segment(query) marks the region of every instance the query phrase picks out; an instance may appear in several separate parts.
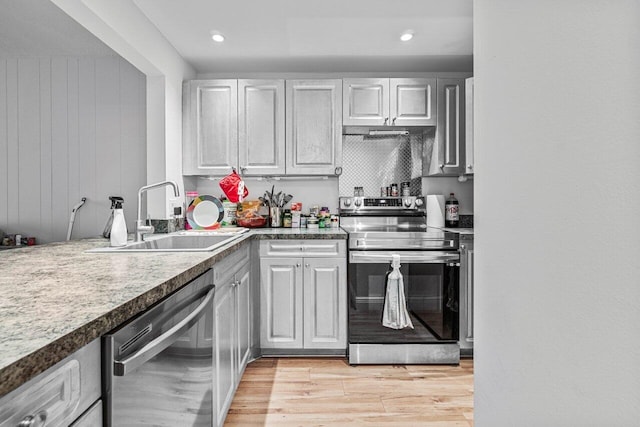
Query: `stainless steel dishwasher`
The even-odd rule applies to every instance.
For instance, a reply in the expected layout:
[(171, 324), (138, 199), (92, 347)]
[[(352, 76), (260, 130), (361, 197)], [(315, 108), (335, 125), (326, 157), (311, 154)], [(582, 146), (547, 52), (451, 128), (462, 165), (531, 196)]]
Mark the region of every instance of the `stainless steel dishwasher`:
[(209, 270), (144, 313), (103, 338), (104, 377), (105, 415), (105, 426), (123, 427), (128, 426), (211, 426), (213, 422), (213, 307), (214, 291), (212, 270)]

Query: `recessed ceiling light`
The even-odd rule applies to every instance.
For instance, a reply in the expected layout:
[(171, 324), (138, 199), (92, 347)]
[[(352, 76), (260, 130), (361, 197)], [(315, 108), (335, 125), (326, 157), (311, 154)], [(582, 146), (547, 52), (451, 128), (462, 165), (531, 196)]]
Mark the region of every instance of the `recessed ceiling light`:
[(211, 37), (213, 41), (221, 43), (222, 42), (226, 39), (225, 38), (222, 34), (216, 33), (212, 33)]
[(400, 40), (405, 42), (410, 40), (412, 39), (414, 34), (413, 33), (412, 31), (406, 31), (400, 36)]

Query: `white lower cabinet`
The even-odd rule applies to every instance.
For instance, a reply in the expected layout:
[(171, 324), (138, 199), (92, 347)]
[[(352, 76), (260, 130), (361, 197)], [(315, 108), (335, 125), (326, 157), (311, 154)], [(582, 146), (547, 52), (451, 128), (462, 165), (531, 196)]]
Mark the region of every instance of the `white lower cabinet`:
[(100, 339), (96, 339), (12, 391), (0, 398), (0, 427), (49, 425), (54, 426), (102, 426), (101, 407), (101, 350)]
[(303, 240), (299, 241), (261, 241), (260, 332), (261, 349), (346, 349), (347, 312), (346, 259), (344, 241), (316, 241)]
[(214, 419), (218, 426), (222, 426), (236, 390), (249, 359), (251, 330), (251, 279), (248, 246), (230, 255), (214, 266), (214, 282), (216, 289), (214, 307), (214, 367), (215, 371), (214, 386), (214, 406), (217, 415)]

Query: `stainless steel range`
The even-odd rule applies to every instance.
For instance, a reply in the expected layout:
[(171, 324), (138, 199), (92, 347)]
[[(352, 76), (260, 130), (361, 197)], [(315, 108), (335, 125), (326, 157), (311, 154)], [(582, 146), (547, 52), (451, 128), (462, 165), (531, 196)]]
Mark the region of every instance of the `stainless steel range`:
[[(457, 234), (426, 226), (426, 214), (424, 197), (342, 197), (339, 201), (341, 227), (349, 233), (348, 256), (349, 320), (348, 347), (350, 364), (458, 364), (460, 355), (458, 342), (459, 326), (459, 269), (460, 263)], [(407, 303), (414, 328), (392, 329), (382, 326), (382, 316), (386, 287), (386, 278), (394, 254), (399, 254)]]

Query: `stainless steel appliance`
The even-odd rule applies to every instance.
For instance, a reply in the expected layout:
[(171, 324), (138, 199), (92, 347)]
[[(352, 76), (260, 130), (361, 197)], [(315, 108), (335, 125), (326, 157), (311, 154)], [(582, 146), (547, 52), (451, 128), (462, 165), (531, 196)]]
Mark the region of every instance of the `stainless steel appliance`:
[(103, 338), (104, 377), (105, 417), (105, 426), (213, 426), (213, 301), (214, 295), (213, 276), (210, 270), (135, 319)]
[[(340, 197), (341, 227), (349, 233), (348, 256), (349, 319), (348, 346), (350, 364), (407, 363), (433, 363), (454, 364), (459, 362), (460, 352), (458, 341), (459, 327), (459, 277), (460, 259), (457, 234), (426, 226), (425, 204), (423, 197)], [(399, 254), (406, 298), (414, 327), (397, 330), (384, 327), (381, 320), (386, 288), (386, 275), (390, 268), (393, 254)]]

